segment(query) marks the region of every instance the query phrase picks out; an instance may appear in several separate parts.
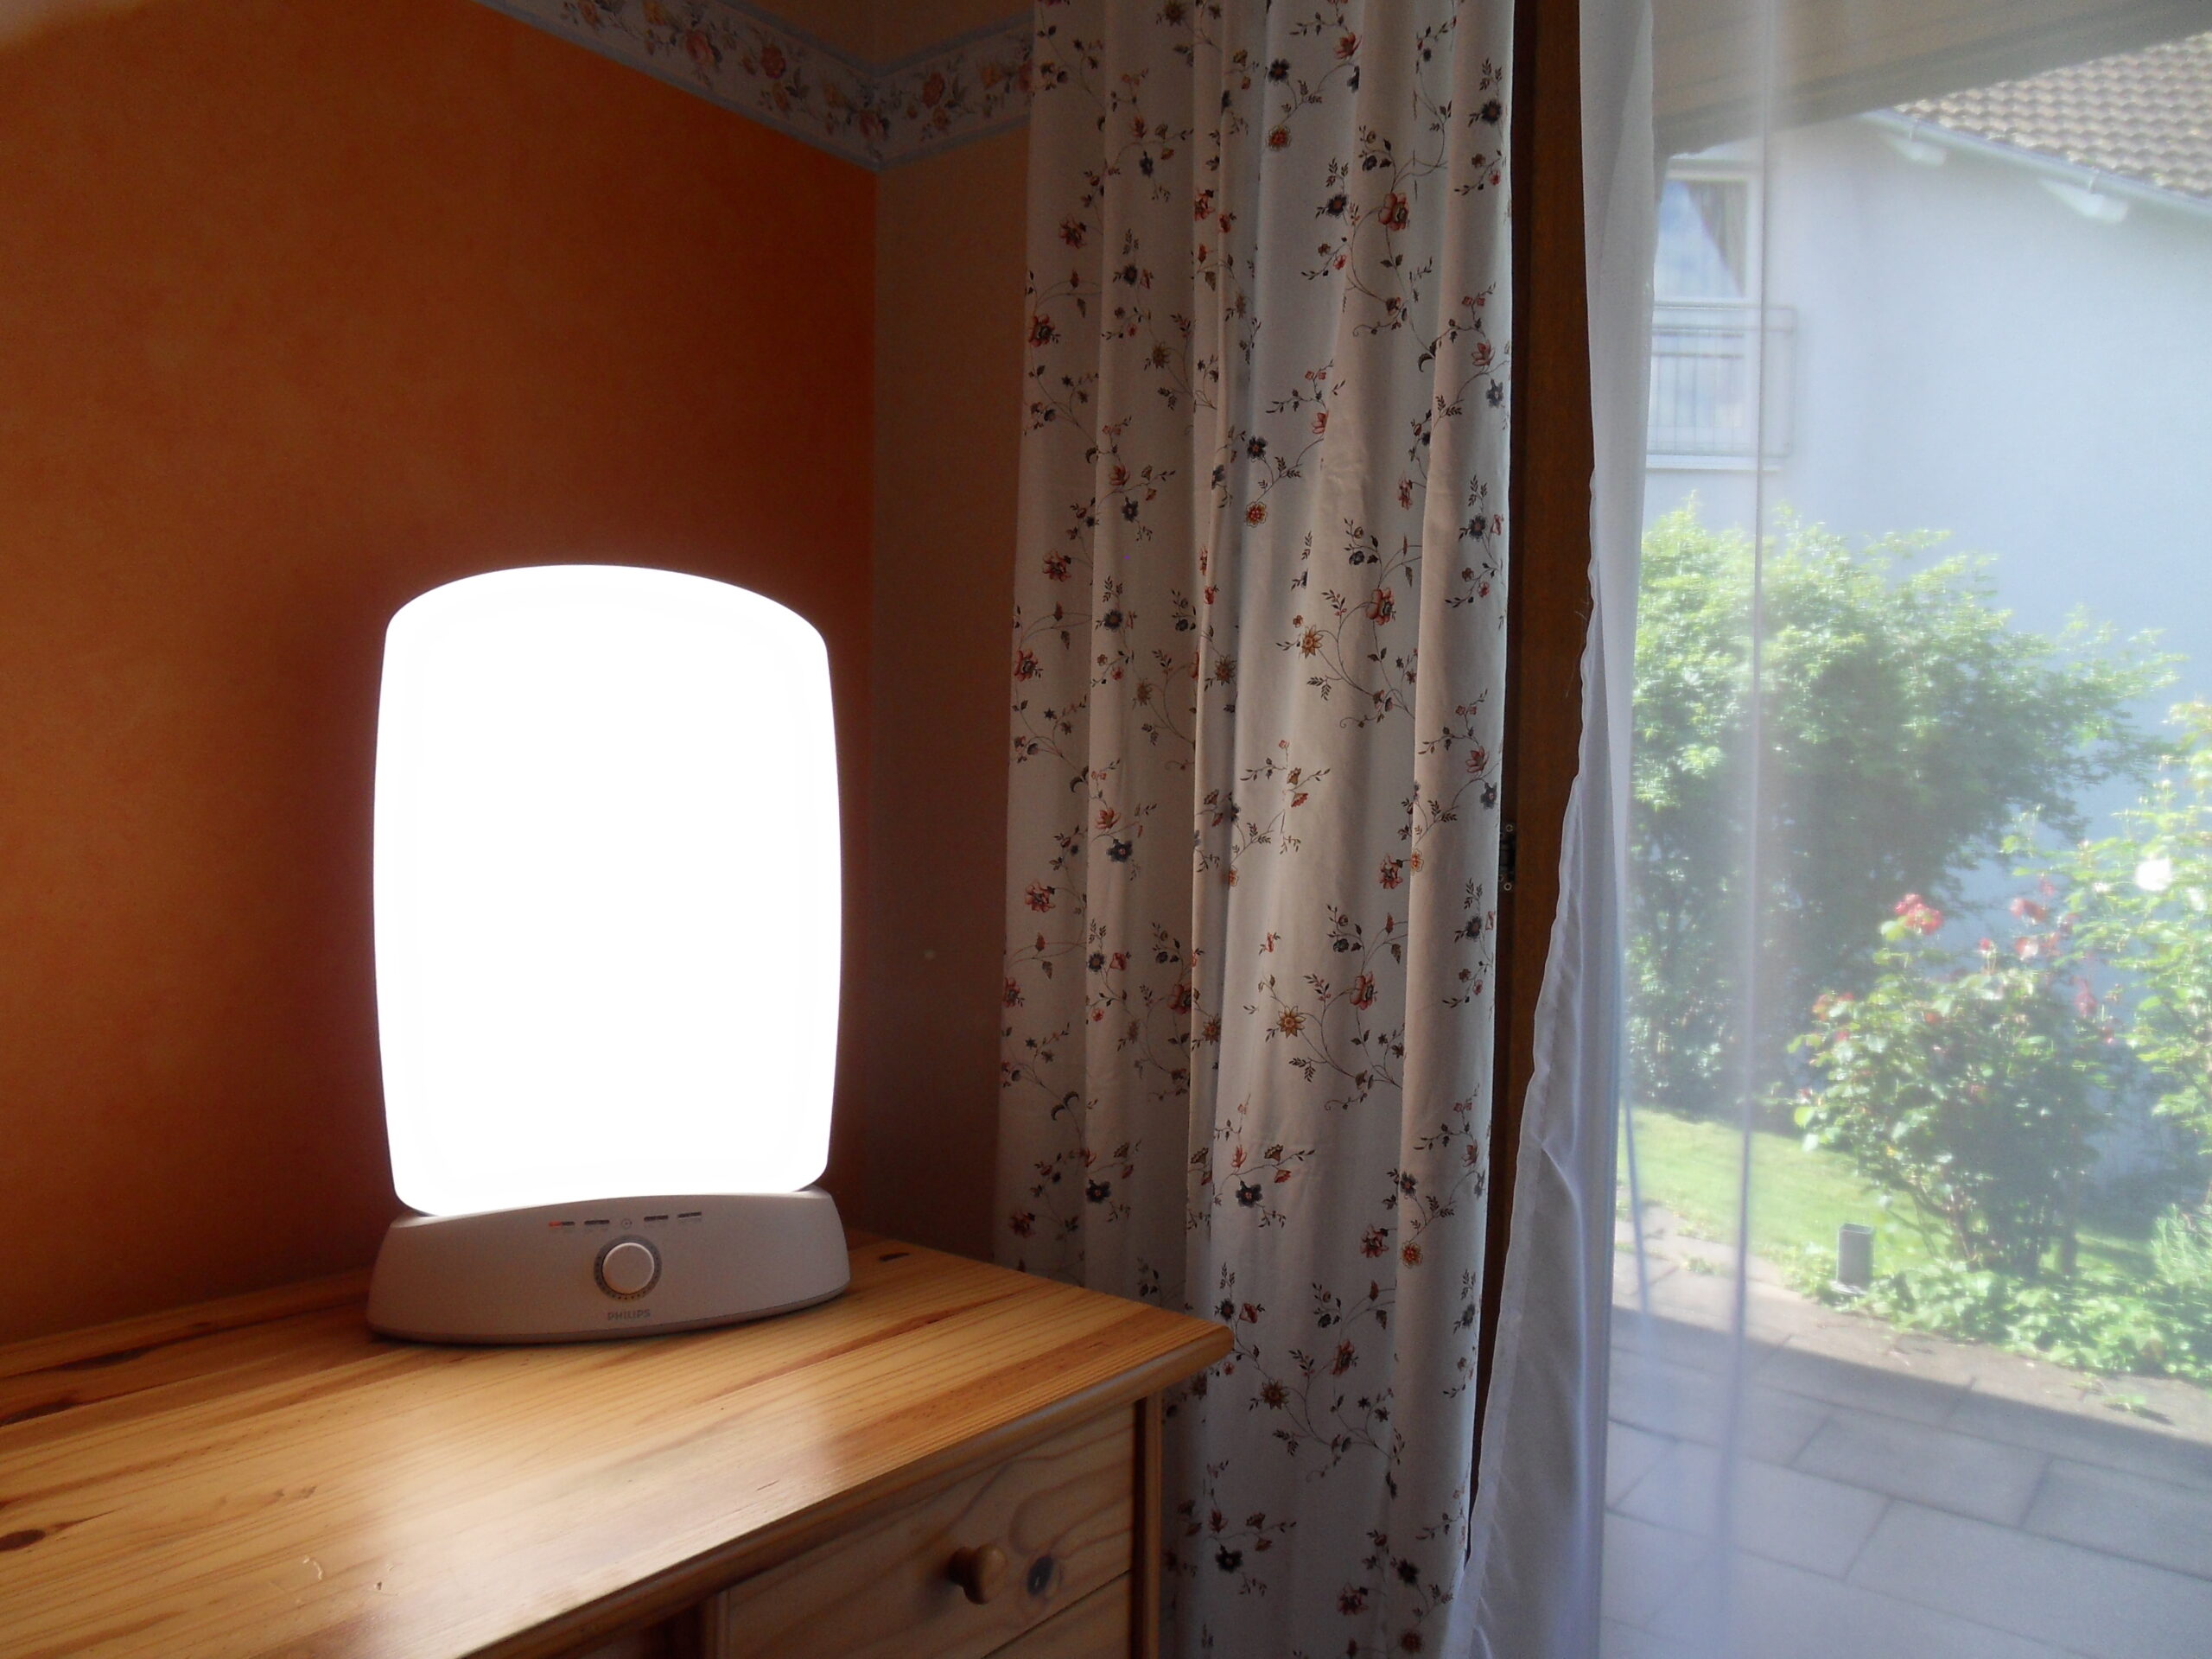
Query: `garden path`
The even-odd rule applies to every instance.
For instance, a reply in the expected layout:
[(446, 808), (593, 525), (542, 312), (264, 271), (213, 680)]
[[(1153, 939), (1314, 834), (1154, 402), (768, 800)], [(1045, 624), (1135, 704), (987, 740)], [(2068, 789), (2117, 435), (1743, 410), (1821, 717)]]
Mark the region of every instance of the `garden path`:
[[(2212, 1651), (2212, 1392), (2167, 1379), (2106, 1379), (1968, 1344), (1905, 1332), (1797, 1295), (1762, 1261), (1750, 1268), (1737, 1479), (1716, 1480), (1734, 1371), (1732, 1257), (1727, 1249), (1684, 1236), (1656, 1209), (1645, 1211), (1644, 1294), (1640, 1296), (1634, 1233), (1618, 1230), (1611, 1402), (1604, 1656), (1612, 1659), (2202, 1659)], [(1732, 1630), (1719, 1633), (1700, 1624), (1713, 1573), (1732, 1575)]]

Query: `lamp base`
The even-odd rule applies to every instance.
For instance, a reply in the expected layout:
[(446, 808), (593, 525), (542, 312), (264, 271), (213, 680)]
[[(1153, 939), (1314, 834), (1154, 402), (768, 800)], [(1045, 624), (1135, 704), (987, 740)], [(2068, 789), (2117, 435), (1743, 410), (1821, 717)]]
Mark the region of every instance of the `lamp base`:
[(371, 1283), (367, 1321), (378, 1333), (425, 1341), (486, 1344), (578, 1341), (687, 1330), (766, 1317), (828, 1300), (847, 1287), (849, 1271), (842, 1227), (832, 1198), (817, 1187), (791, 1193), (636, 1198), (454, 1216), (405, 1217), (392, 1223), (380, 1249)]

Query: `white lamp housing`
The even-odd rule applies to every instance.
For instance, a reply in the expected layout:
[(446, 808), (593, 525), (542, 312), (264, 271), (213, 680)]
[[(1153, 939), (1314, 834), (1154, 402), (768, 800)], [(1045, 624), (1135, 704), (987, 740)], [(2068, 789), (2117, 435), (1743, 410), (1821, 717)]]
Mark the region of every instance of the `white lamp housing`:
[(578, 1339), (723, 1323), (825, 1300), (848, 1282), (842, 1231), (832, 1201), (814, 1186), (828, 1155), (839, 977), (840, 875), (836, 777), (827, 650), (817, 632), (793, 612), (747, 590), (697, 576), (626, 567), (569, 565), (502, 570), (439, 587), (401, 608), (388, 628), (378, 742), (373, 860), (377, 979), (388, 1138), (397, 1194), (421, 1215), (394, 1223), (377, 1261), (368, 1318), (387, 1334), (462, 1342)]

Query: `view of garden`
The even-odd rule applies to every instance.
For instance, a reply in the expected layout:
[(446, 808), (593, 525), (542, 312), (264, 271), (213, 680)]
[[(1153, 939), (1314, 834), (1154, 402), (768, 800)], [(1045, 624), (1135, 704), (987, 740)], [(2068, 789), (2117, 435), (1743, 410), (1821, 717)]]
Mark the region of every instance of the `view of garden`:
[[(2096, 1373), (2168, 1376), (2212, 1385), (2212, 1218), (2206, 1208), (2212, 1103), (2212, 702), (2180, 701), (2163, 722), (2143, 713), (2184, 691), (2183, 661), (2081, 617), (2054, 636), (2020, 627), (1996, 601), (1990, 563), (1918, 532), (1852, 543), (1811, 524), (1786, 521), (1764, 555), (1761, 706), (1751, 705), (1751, 546), (1742, 533), (1706, 526), (1694, 502), (1657, 520), (1646, 536), (1639, 622), (1631, 833), (1628, 1059), (1636, 1194), (1692, 1236), (1734, 1237), (1745, 1098), (1752, 1099), (1750, 1245), (1805, 1294), (1902, 1327), (1984, 1343)], [(1838, 1282), (1838, 1226), (1874, 1228), (1873, 1271), (1863, 1286)], [(1755, 720), (1763, 762), (1756, 813), (1747, 785)], [(1744, 976), (1756, 906), (1758, 981)]]
[(1674, 133), (1656, 215), (1628, 791), (1602, 1651), (1608, 1659), (2194, 1659), (2212, 1651), (2212, 549), (2206, 387), (2212, 385), (2212, 37), (2087, 42), (2021, 18), (2018, 56), (1868, 79), (1856, 114), (1780, 93), (1798, 61), (1879, 60), (1905, 15), (1868, 0), (1753, 5), (1777, 95), (1756, 122)]

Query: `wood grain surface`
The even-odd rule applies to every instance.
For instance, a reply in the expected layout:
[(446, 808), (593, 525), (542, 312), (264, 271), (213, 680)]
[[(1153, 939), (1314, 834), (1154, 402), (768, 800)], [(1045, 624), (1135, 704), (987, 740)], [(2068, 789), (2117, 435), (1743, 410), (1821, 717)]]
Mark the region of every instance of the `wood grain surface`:
[[(1135, 1408), (1124, 1407), (1043, 1442), (790, 1561), (756, 1575), (717, 1598), (706, 1624), (705, 1659), (781, 1659), (800, 1653), (825, 1659), (978, 1659), (1128, 1572), (1135, 1494)], [(982, 1604), (972, 1601), (947, 1570), (956, 1551), (995, 1546), (1008, 1570)]]
[(1156, 1659), (1161, 1608), (1161, 1574), (1165, 1561), (1163, 1459), (1164, 1431), (1162, 1401), (1156, 1394), (1140, 1402), (1136, 1408), (1136, 1479), (1140, 1497), (1133, 1540), (1129, 1592), (1133, 1605), (1132, 1659)]
[(1130, 1652), (1129, 1634), (1133, 1607), (1130, 1582), (1126, 1577), (1096, 1591), (990, 1656), (988, 1659), (1123, 1659)]
[(853, 1250), (853, 1288), (835, 1303), (726, 1331), (566, 1346), (473, 1350), (384, 1341), (365, 1331), (355, 1277), (0, 1349), (0, 1655), (326, 1656), (420, 1659), (561, 1653), (663, 1617), (882, 1511), (1192, 1374), (1227, 1351), (1227, 1332), (1206, 1323), (919, 1249), (875, 1240)]

